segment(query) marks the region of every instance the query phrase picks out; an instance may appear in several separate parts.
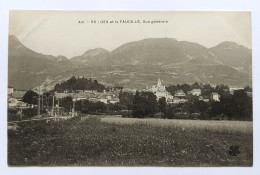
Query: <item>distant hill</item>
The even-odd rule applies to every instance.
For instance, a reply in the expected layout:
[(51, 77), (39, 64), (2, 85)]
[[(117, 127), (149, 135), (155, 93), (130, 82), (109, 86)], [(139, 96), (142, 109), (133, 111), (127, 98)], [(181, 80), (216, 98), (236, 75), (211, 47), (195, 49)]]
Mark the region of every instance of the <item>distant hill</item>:
[(31, 50), (25, 46), (19, 41), (17, 37), (13, 36), (9, 36), (8, 53), (8, 80), (9, 86), (13, 86), (17, 88), (24, 89), (29, 89), (39, 85), (44, 81), (44, 79), (52, 75), (66, 71), (71, 69), (77, 67), (74, 63), (64, 56), (60, 56), (56, 57), (49, 55), (45, 55), (35, 52)]
[(185, 41), (180, 41), (170, 38), (152, 38), (126, 43), (110, 52), (101, 48), (92, 49), (87, 51), (82, 55), (71, 58), (70, 60), (63, 56), (56, 57), (48, 55), (44, 55), (33, 51), (24, 46), (15, 36), (9, 36), (9, 68), (8, 73), (9, 81), (9, 85), (18, 88), (29, 89), (40, 85), (49, 90), (54, 88), (55, 84), (65, 81), (72, 76), (83, 76), (95, 79), (106, 86), (120, 86), (140, 89), (155, 83), (159, 77), (164, 80), (164, 84), (191, 83), (197, 82), (201, 83), (220, 84), (225, 84), (235, 86), (251, 86), (252, 82), (251, 61), (251, 50), (236, 43), (228, 42), (224, 42), (214, 47), (209, 49), (199, 44)]
[(218, 57), (218, 58), (223, 64), (234, 68), (238, 70), (243, 71), (250, 74), (252, 73), (252, 51), (249, 49), (245, 47), (234, 42), (225, 41), (227, 42), (223, 42), (216, 46), (209, 49), (210, 53), (211, 52)]
[(233, 86), (244, 86), (251, 85), (252, 81), (251, 77), (247, 74), (234, 69), (224, 65), (205, 65), (196, 64), (190, 65), (186, 64), (186, 65), (171, 66), (141, 65), (110, 66), (103, 66), (85, 67), (79, 68), (74, 71), (68, 71), (61, 74), (60, 77), (54, 78), (44, 84), (43, 83), (43, 88), (49, 90), (53, 88), (55, 84), (70, 78), (72, 76), (80, 76), (91, 77), (107, 87), (116, 86), (121, 86), (127, 88), (131, 88), (142, 89), (146, 87), (146, 86), (150, 87), (157, 83), (159, 76), (163, 82), (164, 85), (175, 84), (181, 84), (186, 83), (193, 84), (194, 82), (203, 83), (203, 84), (208, 83), (214, 85), (221, 84), (225, 84)]
[(204, 63), (217, 63), (218, 61), (208, 50), (208, 49), (201, 45), (194, 43), (183, 41), (178, 41), (174, 39), (170, 38), (153, 38), (151, 39), (144, 39), (144, 40), (127, 43), (112, 51), (107, 60), (109, 64), (110, 63), (118, 65), (130, 64), (134, 65), (139, 64), (160, 64), (160, 65), (164, 64), (166, 65), (186, 62), (194, 62), (203, 64)]
[(83, 55), (79, 56), (72, 57), (70, 60), (74, 62), (79, 63), (86, 65), (101, 65), (105, 60), (109, 53), (110, 52), (102, 48), (95, 48), (97, 49), (92, 49), (85, 52)]
[[(196, 43), (189, 42), (185, 41), (178, 41), (174, 39), (170, 38), (152, 38), (139, 41), (130, 42), (122, 45), (111, 52), (103, 49), (95, 49), (87, 51), (86, 53), (80, 56), (74, 57), (70, 60), (76, 62), (87, 63), (87, 65), (97, 65), (101, 66), (114, 65), (123, 65), (152, 64), (162, 64), (169, 65), (167, 64), (185, 63), (189, 62), (192, 63), (211, 64), (215, 64), (220, 63), (218, 59), (205, 47)], [(89, 54), (94, 52), (98, 54), (91, 55)]]

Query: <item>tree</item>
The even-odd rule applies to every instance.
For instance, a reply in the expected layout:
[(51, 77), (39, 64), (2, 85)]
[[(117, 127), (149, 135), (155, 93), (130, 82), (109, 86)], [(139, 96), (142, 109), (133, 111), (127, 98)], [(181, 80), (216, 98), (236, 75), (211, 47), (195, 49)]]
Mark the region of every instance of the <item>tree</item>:
[(243, 89), (247, 92), (252, 92), (252, 88), (248, 86), (247, 86)]
[(213, 86), (212, 88), (210, 84), (206, 84), (202, 86), (201, 92), (202, 96), (205, 96), (210, 97), (212, 93), (213, 91), (214, 93), (214, 89)]
[(122, 110), (122, 105), (119, 104), (121, 103), (115, 103), (113, 104), (107, 104), (106, 106), (108, 111), (118, 111)]
[(252, 98), (248, 97), (246, 92), (244, 91), (246, 90), (238, 90), (234, 92), (232, 100), (232, 113), (234, 118), (240, 120), (247, 120), (252, 119)]
[(223, 107), (224, 108), (222, 103), (217, 101), (213, 101), (211, 104), (211, 108), (210, 115), (212, 116), (223, 115), (224, 113)]
[(23, 115), (23, 119), (27, 119), (37, 115), (37, 110), (39, 109), (35, 108), (30, 108), (26, 109), (23, 109), (22, 113)]
[(168, 85), (170, 86), (166, 87), (166, 90), (172, 95), (176, 94), (174, 93), (179, 89), (174, 85)]
[(200, 113), (199, 118), (199, 119), (204, 120), (208, 119), (209, 117), (207, 114), (209, 106), (209, 103), (205, 102), (201, 100), (198, 100), (194, 102), (194, 105)]
[(99, 102), (94, 103), (93, 108), (93, 110), (91, 111), (100, 113), (102, 112), (105, 112), (106, 111), (106, 107), (105, 103), (99, 101)]
[(166, 108), (164, 114), (164, 118), (170, 119), (174, 119), (175, 117), (175, 110), (174, 106), (170, 105), (166, 105)]
[(221, 96), (223, 96), (229, 94), (229, 87), (226, 85), (220, 84), (222, 85), (217, 85), (215, 89), (216, 92)]
[(158, 112), (161, 112), (165, 113), (166, 109), (166, 99), (167, 98), (163, 97), (159, 99), (158, 102)]
[(198, 113), (199, 112), (197, 108), (194, 104), (194, 102), (196, 99), (193, 100), (193, 101), (189, 101), (185, 103), (181, 104), (179, 104), (182, 110), (182, 112), (189, 113)]
[(185, 94), (186, 93), (191, 90), (191, 86), (188, 84), (182, 84), (181, 86), (180, 84), (180, 89), (178, 90), (182, 90)]
[(194, 106), (198, 109), (199, 112), (204, 113), (208, 110), (209, 106), (209, 103), (205, 102), (201, 100), (197, 100), (194, 102)]
[(211, 106), (212, 106), (212, 110), (211, 111), (212, 115), (219, 115), (223, 114), (229, 118), (229, 120), (252, 120), (252, 98), (247, 96), (245, 90), (237, 90), (236, 92), (235, 90), (233, 95), (229, 94), (225, 94), (220, 98), (220, 102), (213, 102)]
[(149, 117), (153, 117), (156, 112), (156, 104), (157, 106), (156, 96), (151, 92), (143, 92), (139, 93), (137, 90), (135, 97), (134, 95), (133, 108), (132, 112), (133, 116), (133, 117), (140, 118)]
[(126, 92), (121, 92), (119, 95), (120, 105), (122, 105), (122, 107), (128, 110), (132, 110), (133, 105), (134, 95), (132, 93)]
[(60, 106), (63, 107), (66, 112), (69, 112), (71, 109), (73, 105), (73, 101), (71, 96), (67, 96), (67, 97), (62, 98), (60, 102)]
[(80, 111), (80, 112), (85, 114), (90, 113), (101, 113), (106, 111), (106, 105), (102, 102), (92, 102), (88, 100), (79, 100), (81, 101), (76, 101), (75, 107), (76, 105), (76, 111)]
[(221, 109), (220, 109), (224, 115), (228, 116), (229, 119), (232, 119), (233, 113), (233, 96), (230, 94), (224, 94), (226, 95), (222, 95), (220, 98), (220, 103), (222, 104), (219, 106), (223, 108)]
[(37, 99), (39, 95), (35, 92), (31, 90), (27, 91), (24, 95), (22, 99), (22, 101), (26, 103), (31, 104), (37, 105), (38, 103), (38, 99)]
[(195, 83), (191, 85), (191, 89), (199, 89), (200, 87), (200, 86), (196, 81)]
[(71, 78), (66, 81), (59, 84), (56, 84), (54, 88), (54, 91), (59, 92), (65, 92), (63, 91), (68, 90), (70, 92), (78, 90), (98, 90), (96, 91), (101, 92), (106, 89), (104, 85), (100, 84), (99, 84), (97, 80), (88, 79), (84, 77), (80, 78), (79, 77), (77, 78), (74, 76), (71, 77)]

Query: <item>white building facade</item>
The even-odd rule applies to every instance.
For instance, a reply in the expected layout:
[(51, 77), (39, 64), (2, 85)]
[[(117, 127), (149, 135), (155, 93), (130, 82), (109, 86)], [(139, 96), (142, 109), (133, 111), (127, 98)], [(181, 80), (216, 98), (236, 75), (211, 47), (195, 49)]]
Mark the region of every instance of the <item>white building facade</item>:
[(220, 99), (220, 95), (217, 93), (213, 92), (212, 95), (212, 100), (214, 101), (218, 101), (219, 103)]
[(195, 96), (200, 96), (201, 94), (201, 90), (199, 89), (194, 89), (189, 92), (189, 93)]
[(159, 79), (157, 83), (157, 85), (152, 85), (152, 88), (149, 90), (154, 93), (155, 96), (156, 94), (157, 100), (158, 100), (163, 97), (167, 100), (165, 101), (168, 101), (168, 99), (173, 99), (173, 96), (167, 91), (166, 90), (165, 86), (163, 85), (162, 84), (161, 80)]

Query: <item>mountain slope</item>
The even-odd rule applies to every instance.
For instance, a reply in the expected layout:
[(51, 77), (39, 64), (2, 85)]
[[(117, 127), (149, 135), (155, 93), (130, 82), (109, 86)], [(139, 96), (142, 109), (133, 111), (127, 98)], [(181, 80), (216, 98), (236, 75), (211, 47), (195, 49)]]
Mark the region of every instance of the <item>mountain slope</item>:
[[(16, 88), (30, 89), (40, 85), (49, 90), (56, 84), (73, 76), (82, 76), (94, 78), (106, 86), (112, 86), (119, 85), (128, 88), (142, 88), (153, 85), (159, 77), (164, 80), (164, 84), (191, 83), (197, 82), (201, 83), (220, 84), (225, 84), (235, 86), (251, 86), (252, 82), (252, 75), (250, 71), (246, 72), (245, 70), (250, 70), (251, 62), (251, 50), (248, 49), (235, 43), (224, 42), (217, 46), (209, 49), (199, 44), (185, 41), (178, 41), (174, 39), (166, 38), (154, 38), (131, 42), (124, 44), (111, 52), (101, 48), (91, 49), (80, 56), (74, 57), (70, 60), (63, 56), (56, 57), (49, 55), (44, 55), (33, 51), (24, 46), (15, 36), (9, 36), (9, 60), (8, 77), (9, 86), (13, 86)], [(237, 68), (237, 66), (244, 66), (242, 70)]]
[(32, 88), (42, 83), (44, 79), (53, 74), (59, 73), (70, 69), (76, 66), (70, 60), (63, 56), (54, 57), (50, 55), (44, 55), (33, 51), (29, 49), (25, 46), (14, 36), (9, 36), (8, 53), (8, 80), (9, 86), (13, 86), (20, 89), (27, 89)]
[(83, 64), (88, 65), (101, 65), (103, 61), (104, 62), (107, 57), (109, 53), (110, 52), (105, 49), (101, 48), (95, 48), (97, 49), (92, 49), (85, 52), (83, 55), (79, 56), (72, 57), (70, 60), (74, 62)]
[(227, 42), (223, 42), (216, 46), (209, 49), (213, 54), (217, 56), (220, 61), (224, 64), (247, 73), (251, 74), (252, 72), (252, 54), (251, 50), (245, 47), (234, 42), (233, 42), (225, 41)]
[[(91, 66), (92, 65), (106, 66), (109, 65), (126, 65), (149, 64), (173, 64), (185, 62), (193, 63), (210, 64), (216, 64), (220, 62), (213, 54), (209, 52), (207, 48), (199, 44), (185, 41), (178, 41), (174, 39), (170, 38), (151, 38), (138, 41), (130, 42), (122, 45), (111, 52), (109, 52), (103, 49), (93, 49), (88, 51), (83, 55), (71, 58), (71, 61), (77, 62), (84, 63)], [(98, 54), (91, 55), (89, 54), (95, 52)]]
[(151, 87), (153, 85), (157, 83), (159, 76), (163, 82), (164, 85), (189, 83), (191, 84), (196, 82), (205, 84), (206, 83), (213, 84), (211, 85), (224, 84), (234, 86), (247, 86), (252, 84), (252, 77), (244, 73), (229, 67), (229, 66), (213, 64), (212, 65), (204, 64), (186, 64), (184, 65), (171, 66), (145, 65), (137, 65), (105, 66), (90, 66), (79, 68), (74, 71), (69, 71), (61, 73), (59, 77), (54, 78), (50, 81), (43, 84), (43, 87), (49, 90), (53, 88), (56, 84), (69, 78), (73, 76), (79, 76), (90, 77), (97, 80), (102, 84), (108, 87), (115, 86), (122, 86), (125, 88), (133, 88), (142, 89), (147, 86)]

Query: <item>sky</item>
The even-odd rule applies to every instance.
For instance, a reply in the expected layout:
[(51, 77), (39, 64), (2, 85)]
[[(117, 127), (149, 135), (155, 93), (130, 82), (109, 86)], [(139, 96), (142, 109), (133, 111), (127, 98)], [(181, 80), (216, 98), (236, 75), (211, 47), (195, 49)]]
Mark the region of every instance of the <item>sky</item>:
[[(186, 11), (52, 11), (12, 10), (9, 15), (9, 34), (14, 35), (27, 47), (37, 52), (53, 56), (63, 55), (69, 58), (76, 56), (81, 55), (88, 50), (100, 47), (110, 51), (127, 42), (135, 41), (147, 38), (174, 38), (180, 41), (186, 41), (195, 42), (209, 48), (215, 46), (224, 41), (234, 41), (251, 49), (251, 13), (240, 11)], [(143, 23), (144, 19), (146, 21), (167, 21), (167, 23)], [(140, 20), (140, 23), (122, 23), (128, 20)], [(100, 23), (105, 20), (109, 23)], [(96, 20), (96, 23), (91, 23), (91, 21)]]

